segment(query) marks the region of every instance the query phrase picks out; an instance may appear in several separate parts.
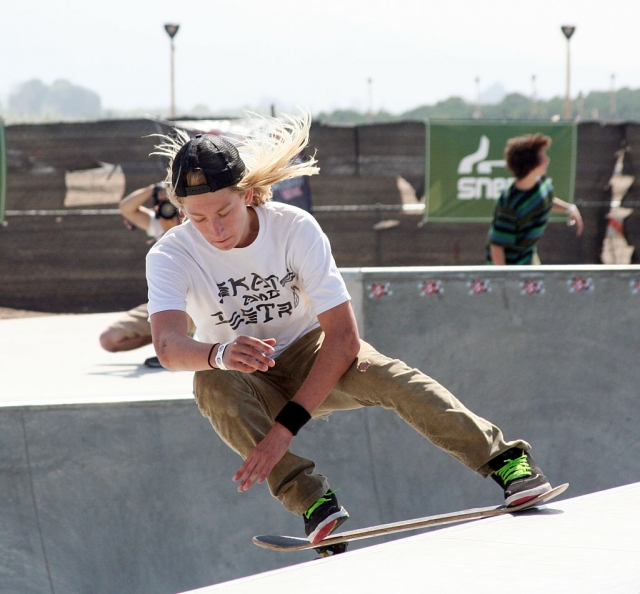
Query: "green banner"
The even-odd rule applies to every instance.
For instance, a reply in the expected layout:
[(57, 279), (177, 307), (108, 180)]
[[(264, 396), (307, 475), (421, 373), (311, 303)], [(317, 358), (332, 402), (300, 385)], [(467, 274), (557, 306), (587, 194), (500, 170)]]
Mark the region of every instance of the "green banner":
[[(554, 123), (526, 122), (511, 123), (479, 121), (468, 121), (462, 122), (444, 121), (427, 123), (426, 190), (426, 201), (425, 220), (440, 222), (488, 222), (492, 220), (496, 201), (502, 192), (513, 180), (513, 175), (507, 168), (504, 159), (504, 149), (508, 139), (525, 134), (539, 132), (552, 138), (552, 144), (547, 153), (551, 160), (547, 174), (553, 184), (555, 196), (572, 203), (574, 194), (577, 126), (572, 122)], [(566, 217), (551, 217), (557, 220), (565, 220)]]
[(0, 227), (4, 223), (6, 203), (6, 185), (7, 163), (7, 156), (5, 134), (4, 123), (0, 118)]

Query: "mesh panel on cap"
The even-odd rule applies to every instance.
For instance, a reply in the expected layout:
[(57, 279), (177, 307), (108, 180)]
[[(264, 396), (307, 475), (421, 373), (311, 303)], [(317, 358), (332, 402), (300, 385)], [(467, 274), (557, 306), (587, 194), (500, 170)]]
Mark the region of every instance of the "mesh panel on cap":
[[(234, 185), (240, 181), (245, 171), (245, 166), (236, 147), (231, 143), (222, 138), (212, 135), (198, 135), (190, 140), (179, 150), (174, 159), (172, 167), (172, 182), (176, 195), (180, 197), (216, 191)], [(188, 188), (186, 181), (186, 172), (197, 168), (202, 171), (207, 183), (196, 187)]]

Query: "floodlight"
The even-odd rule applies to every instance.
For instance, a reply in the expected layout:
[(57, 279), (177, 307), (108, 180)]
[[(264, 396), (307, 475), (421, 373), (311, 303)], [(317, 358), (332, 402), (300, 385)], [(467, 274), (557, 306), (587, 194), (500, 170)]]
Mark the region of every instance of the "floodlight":
[(561, 29), (567, 40), (569, 40), (575, 31), (576, 27), (574, 26), (570, 26), (566, 25), (561, 27)]
[(179, 29), (179, 25), (177, 24), (165, 24), (164, 26), (167, 33), (170, 37), (172, 39), (174, 38), (177, 33)]

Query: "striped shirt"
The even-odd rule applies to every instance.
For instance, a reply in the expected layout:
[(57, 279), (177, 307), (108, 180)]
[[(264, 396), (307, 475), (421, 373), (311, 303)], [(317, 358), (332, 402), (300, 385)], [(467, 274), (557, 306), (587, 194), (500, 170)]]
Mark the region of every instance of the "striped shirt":
[[(507, 189), (503, 191), (496, 204), (493, 223), (489, 231), (489, 243), (504, 247), (506, 265), (526, 265), (531, 264), (536, 253), (536, 244), (545, 231), (548, 221), (553, 199), (553, 188), (550, 180), (543, 176), (538, 181), (534, 187), (528, 190), (519, 190), (514, 183)], [(491, 246), (487, 245), (487, 261), (491, 263), (490, 250)]]

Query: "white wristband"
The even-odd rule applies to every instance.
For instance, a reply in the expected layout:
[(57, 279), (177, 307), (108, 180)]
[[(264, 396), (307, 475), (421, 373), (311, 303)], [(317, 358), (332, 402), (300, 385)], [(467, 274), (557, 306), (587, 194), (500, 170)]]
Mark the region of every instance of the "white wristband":
[(570, 204), (568, 207), (566, 214), (569, 216), (575, 211), (577, 210), (577, 206), (574, 204)]
[(215, 357), (215, 362), (218, 369), (225, 371), (229, 369), (224, 365), (223, 357), (226, 347), (231, 343), (229, 342), (226, 343), (221, 343), (218, 348), (217, 353)]

